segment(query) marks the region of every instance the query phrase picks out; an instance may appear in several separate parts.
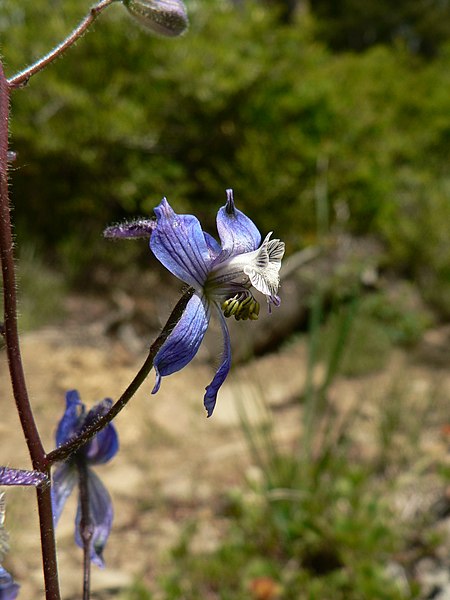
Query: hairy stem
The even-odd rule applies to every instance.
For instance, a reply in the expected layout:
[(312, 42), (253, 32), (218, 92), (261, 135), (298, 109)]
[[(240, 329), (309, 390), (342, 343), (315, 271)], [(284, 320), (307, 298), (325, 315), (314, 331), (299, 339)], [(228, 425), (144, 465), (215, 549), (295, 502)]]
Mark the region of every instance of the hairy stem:
[(151, 346), (147, 357), (141, 368), (127, 388), (121, 396), (114, 404), (108, 412), (87, 428), (76, 438), (62, 445), (51, 452), (46, 457), (49, 464), (64, 460), (86, 443), (97, 433), (113, 420), (117, 415), (126, 405), (142, 384), (153, 367), (153, 362), (157, 353), (183, 315), (186, 306), (194, 292), (193, 288), (189, 288), (181, 298), (173, 310), (167, 322), (159, 336)]
[(27, 391), (21, 357), (17, 318), (16, 278), (15, 274), (14, 251), (8, 189), (8, 164), (7, 160), (8, 142), (9, 92), (2, 66), (0, 64), (0, 251), (3, 279), (4, 309), (4, 322), (3, 327), (12, 385), (19, 415), (32, 460), (34, 469), (41, 470), (46, 467), (45, 454), (32, 413)]
[[(46, 600), (60, 600), (57, 559), (56, 550), (51, 495), (51, 486), (44, 483), (43, 485), (37, 487), (37, 498), (41, 538), (41, 547), (43, 563), (43, 569), (45, 585), (45, 596)], [(50, 467), (47, 471), (48, 480), (50, 478)]]
[(88, 14), (74, 30), (69, 34), (70, 35), (46, 55), (33, 64), (9, 79), (8, 83), (11, 88), (19, 87), (26, 84), (32, 76), (42, 70), (61, 55), (81, 37), (101, 12), (110, 5), (117, 0), (101, 0), (96, 5), (92, 6)]
[[(11, 381), (15, 402), (34, 469), (49, 475), (49, 466), (34, 418), (28, 395), (21, 357), (18, 329), (15, 267), (14, 263), (13, 242), (8, 189), (8, 131), (9, 109), (9, 88), (4, 73), (2, 64), (0, 62), (0, 252), (3, 280), (4, 304), (4, 314), (3, 335), (5, 340)], [(37, 488), (37, 495), (46, 596), (47, 600), (60, 600), (50, 487), (44, 485)]]

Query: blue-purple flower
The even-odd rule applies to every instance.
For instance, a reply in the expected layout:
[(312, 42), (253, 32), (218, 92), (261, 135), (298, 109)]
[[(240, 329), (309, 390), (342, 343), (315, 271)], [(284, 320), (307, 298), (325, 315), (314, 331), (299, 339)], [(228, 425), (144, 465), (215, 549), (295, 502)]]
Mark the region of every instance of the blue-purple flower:
[[(79, 486), (80, 471), (86, 473), (89, 504), (89, 517), (93, 531), (91, 551), (91, 560), (100, 566), (104, 565), (102, 554), (112, 526), (113, 514), (112, 502), (108, 492), (90, 466), (106, 463), (116, 454), (119, 446), (117, 433), (115, 427), (110, 423), (63, 463), (57, 466), (53, 474), (52, 498), (55, 523), (57, 523), (67, 499), (77, 484)], [(107, 413), (112, 404), (112, 400), (106, 399), (96, 404), (88, 413), (76, 390), (66, 392), (66, 410), (58, 426), (56, 434), (56, 443), (58, 447), (78, 436), (81, 432)], [(81, 516), (80, 498), (79, 497), (75, 526), (75, 540), (78, 546), (83, 547), (80, 528)]]
[(267, 297), (268, 304), (278, 306), (279, 272), (284, 251), (284, 243), (277, 239), (271, 239), (270, 232), (261, 243), (261, 235), (254, 223), (234, 206), (232, 190), (227, 190), (227, 202), (218, 212), (216, 222), (221, 245), (211, 236), (203, 230), (196, 216), (176, 214), (165, 198), (156, 209), (156, 224), (150, 237), (150, 248), (159, 261), (174, 275), (195, 290), (180, 320), (156, 355), (154, 361), (156, 380), (152, 393), (159, 391), (162, 377), (178, 371), (188, 364), (196, 354), (203, 339), (210, 320), (211, 310), (215, 309), (219, 315), (223, 337), (223, 353), (221, 363), (206, 391), (204, 402), (208, 417), (213, 413), (218, 391), (228, 374), (231, 366), (231, 351), (229, 333), (224, 317), (233, 316), (237, 319), (258, 319), (259, 304), (252, 292), (252, 287)]

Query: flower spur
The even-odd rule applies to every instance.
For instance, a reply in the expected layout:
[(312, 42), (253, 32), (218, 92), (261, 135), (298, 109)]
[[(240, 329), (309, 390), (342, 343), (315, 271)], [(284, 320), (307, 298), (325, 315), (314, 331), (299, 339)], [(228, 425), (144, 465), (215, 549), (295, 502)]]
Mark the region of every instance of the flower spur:
[(261, 243), (261, 235), (254, 223), (234, 206), (232, 190), (227, 190), (227, 203), (218, 210), (216, 222), (221, 245), (203, 229), (195, 216), (176, 214), (165, 198), (155, 210), (156, 220), (150, 239), (150, 248), (159, 261), (174, 275), (193, 288), (194, 292), (181, 318), (156, 355), (154, 361), (156, 380), (152, 393), (159, 391), (162, 377), (180, 370), (194, 358), (203, 339), (210, 320), (211, 310), (215, 309), (219, 316), (223, 337), (223, 352), (221, 362), (212, 381), (206, 388), (204, 403), (208, 418), (213, 413), (219, 389), (229, 372), (231, 364), (231, 351), (229, 331), (224, 317), (234, 316), (238, 320), (257, 319), (260, 307), (252, 292), (251, 287), (266, 296), (268, 304), (278, 306), (279, 272), (284, 251), (284, 243), (277, 239), (270, 239), (270, 232)]

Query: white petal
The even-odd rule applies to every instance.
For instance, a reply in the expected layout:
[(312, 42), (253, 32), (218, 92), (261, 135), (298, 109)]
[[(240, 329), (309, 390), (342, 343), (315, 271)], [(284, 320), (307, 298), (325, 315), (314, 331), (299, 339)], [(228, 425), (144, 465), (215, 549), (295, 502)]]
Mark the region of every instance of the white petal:
[(260, 292), (268, 296), (276, 296), (279, 285), (279, 272), (285, 248), (284, 243), (277, 239), (270, 240), (271, 231), (264, 240), (260, 248), (254, 254), (251, 261), (243, 268), (244, 272), (249, 278), (252, 285)]
[(271, 298), (277, 294), (279, 283), (279, 272), (284, 251), (284, 243), (277, 239), (269, 240), (272, 232), (267, 235), (262, 244), (257, 250), (237, 255), (217, 265), (212, 269), (205, 288), (205, 293), (214, 299), (219, 299), (220, 294), (225, 298), (230, 297), (240, 291), (248, 289), (248, 282), (260, 292)]

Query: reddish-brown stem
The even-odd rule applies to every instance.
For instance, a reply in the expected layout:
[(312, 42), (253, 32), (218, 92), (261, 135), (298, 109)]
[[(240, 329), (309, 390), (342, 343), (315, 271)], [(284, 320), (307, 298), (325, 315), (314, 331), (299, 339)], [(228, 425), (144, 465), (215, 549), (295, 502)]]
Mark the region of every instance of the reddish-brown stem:
[(32, 460), (35, 470), (44, 470), (46, 465), (45, 454), (36, 426), (29, 401), (21, 359), (17, 320), (16, 282), (13, 249), (13, 243), (8, 190), (8, 164), (7, 160), (8, 140), (9, 92), (2, 66), (0, 64), (0, 254), (2, 266), (4, 303), (4, 334), (13, 389), (19, 415)]
[[(41, 540), (41, 547), (43, 566), (43, 570), (45, 585), (45, 596), (46, 600), (60, 600), (59, 580), (54, 529), (54, 525), (50, 485), (44, 483), (43, 485), (37, 487), (37, 498)], [(50, 467), (46, 471), (49, 481), (50, 479)]]
[[(4, 301), (4, 334), (10, 374), (15, 402), (34, 469), (49, 475), (49, 466), (34, 418), (28, 395), (20, 350), (17, 317), (16, 283), (8, 188), (8, 131), (9, 109), (9, 87), (0, 62), (0, 253), (3, 279)], [(37, 493), (46, 595), (47, 600), (60, 600), (50, 487), (44, 485), (37, 488)]]
[(46, 55), (33, 64), (14, 76), (7, 81), (11, 89), (25, 85), (32, 76), (46, 67), (58, 57), (61, 55), (81, 37), (101, 12), (107, 7), (117, 0), (101, 0), (97, 5), (92, 6), (88, 14), (74, 30), (70, 33), (68, 37)]

